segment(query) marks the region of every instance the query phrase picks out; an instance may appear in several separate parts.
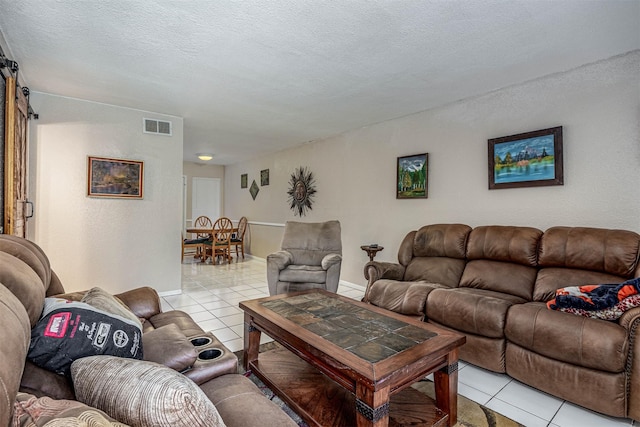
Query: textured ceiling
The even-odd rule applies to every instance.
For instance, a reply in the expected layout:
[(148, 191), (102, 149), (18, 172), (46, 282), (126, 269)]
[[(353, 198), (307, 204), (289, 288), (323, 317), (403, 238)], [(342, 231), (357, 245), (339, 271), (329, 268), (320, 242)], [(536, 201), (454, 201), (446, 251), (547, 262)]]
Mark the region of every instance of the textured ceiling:
[(247, 0), (243, 1), (171, 0), (0, 0), (0, 29), (8, 47), (7, 56), (19, 63), (21, 80), (32, 90), (184, 117), (184, 160), (197, 161), (195, 152), (214, 152), (214, 164), (230, 164), (375, 123), (417, 112), (634, 50), (640, 48), (640, 0), (553, 0), (502, 1), (480, 0)]

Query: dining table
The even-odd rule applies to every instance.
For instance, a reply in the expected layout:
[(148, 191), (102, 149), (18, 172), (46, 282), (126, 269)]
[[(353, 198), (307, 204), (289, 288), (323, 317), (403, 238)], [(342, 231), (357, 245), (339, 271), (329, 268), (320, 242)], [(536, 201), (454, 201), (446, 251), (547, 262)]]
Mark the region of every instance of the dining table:
[[(191, 227), (186, 229), (186, 233), (190, 233), (198, 235), (196, 236), (209, 235), (213, 240), (213, 236), (220, 230), (218, 230), (211, 228), (203, 228)], [(232, 235), (237, 234), (238, 230), (237, 226), (231, 229)], [(206, 254), (203, 255), (205, 256), (201, 256), (201, 262), (205, 262), (207, 258)], [(229, 262), (232, 258), (231, 252), (229, 253)]]

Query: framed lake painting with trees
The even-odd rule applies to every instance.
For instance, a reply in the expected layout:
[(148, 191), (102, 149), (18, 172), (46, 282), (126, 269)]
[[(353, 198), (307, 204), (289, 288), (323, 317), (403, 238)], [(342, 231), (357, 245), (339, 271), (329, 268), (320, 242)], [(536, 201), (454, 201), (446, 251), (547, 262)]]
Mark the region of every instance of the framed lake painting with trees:
[(562, 126), (545, 129), (503, 137), (488, 140), (488, 165), (489, 189), (562, 185), (564, 180), (563, 171)]
[(397, 174), (396, 199), (404, 199), (427, 198), (428, 194), (427, 188), (428, 184), (427, 178), (428, 166), (428, 153), (413, 155), (397, 158)]

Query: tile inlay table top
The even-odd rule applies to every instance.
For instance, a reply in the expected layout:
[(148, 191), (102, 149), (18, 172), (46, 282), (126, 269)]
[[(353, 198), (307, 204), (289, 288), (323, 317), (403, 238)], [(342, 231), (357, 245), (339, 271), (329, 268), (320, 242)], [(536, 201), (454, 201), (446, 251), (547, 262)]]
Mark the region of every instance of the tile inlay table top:
[[(457, 416), (457, 371), (458, 349), (465, 341), (464, 336), (383, 309), (322, 290), (312, 290), (240, 302), (240, 307), (245, 311), (244, 352), (244, 367), (257, 375), (311, 425), (332, 426), (348, 425), (369, 426), (403, 425), (404, 420), (415, 425), (417, 419), (422, 421), (421, 425), (455, 425)], [(423, 395), (418, 397), (409, 386), (430, 373), (434, 373), (436, 396), (435, 404)], [(258, 354), (261, 332), (265, 333), (286, 348)]]

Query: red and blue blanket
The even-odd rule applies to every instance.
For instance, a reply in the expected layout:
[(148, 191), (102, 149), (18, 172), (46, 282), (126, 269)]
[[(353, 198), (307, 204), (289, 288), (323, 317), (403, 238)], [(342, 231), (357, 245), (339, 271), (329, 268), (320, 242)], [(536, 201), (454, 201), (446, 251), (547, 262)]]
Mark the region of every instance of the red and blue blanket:
[(617, 284), (607, 284), (576, 286), (557, 289), (555, 298), (547, 302), (547, 307), (552, 310), (577, 309), (591, 311), (598, 311), (613, 308), (627, 298), (640, 294), (640, 277)]

